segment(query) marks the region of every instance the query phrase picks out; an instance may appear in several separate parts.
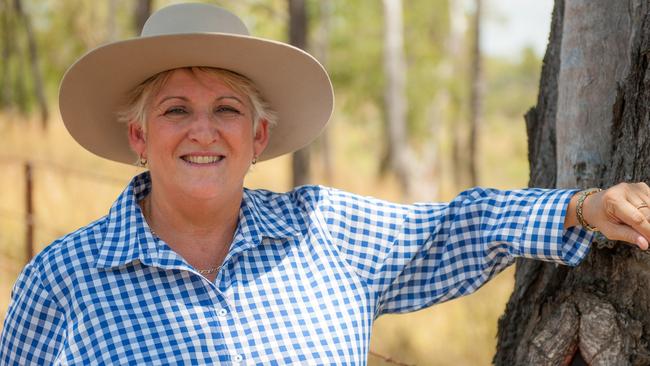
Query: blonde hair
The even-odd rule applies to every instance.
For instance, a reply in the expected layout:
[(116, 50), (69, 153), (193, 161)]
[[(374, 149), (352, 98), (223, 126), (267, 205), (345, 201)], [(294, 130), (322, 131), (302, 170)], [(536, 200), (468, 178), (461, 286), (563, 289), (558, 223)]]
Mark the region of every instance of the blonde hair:
[[(240, 74), (224, 69), (208, 67), (185, 67), (180, 69), (188, 70), (194, 74), (201, 72), (207, 73), (218, 77), (230, 88), (239, 93), (248, 97), (252, 105), (253, 123), (254, 132), (256, 130), (260, 120), (265, 119), (268, 123), (270, 129), (277, 124), (277, 115), (270, 105), (262, 96), (258, 89), (251, 80)], [(163, 87), (173, 72), (179, 69), (172, 69), (155, 74), (140, 84), (131, 91), (127, 97), (126, 103), (118, 110), (117, 115), (118, 121), (125, 123), (137, 123), (146, 131), (146, 111), (153, 98)]]

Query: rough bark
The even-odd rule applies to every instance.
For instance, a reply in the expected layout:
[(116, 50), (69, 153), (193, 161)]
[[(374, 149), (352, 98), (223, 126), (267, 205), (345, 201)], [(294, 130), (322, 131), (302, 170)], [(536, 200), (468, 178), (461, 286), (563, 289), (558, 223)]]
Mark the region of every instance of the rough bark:
[[(650, 353), (648, 347), (650, 339), (650, 256), (631, 247), (598, 238), (587, 259), (576, 269), (531, 261), (518, 261), (515, 279), (515, 289), (499, 322), (498, 345), (494, 363), (498, 365), (564, 365), (581, 360), (591, 365), (650, 365)], [(578, 184), (609, 186), (623, 180), (632, 181), (649, 181), (650, 171), (646, 168), (650, 162), (650, 4), (646, 1), (625, 0), (626, 12), (629, 17), (629, 39), (625, 41), (626, 54), (619, 62), (627, 63), (625, 76), (619, 80), (619, 87), (609, 86), (615, 94), (608, 107), (609, 113), (604, 117), (611, 126), (596, 144), (606, 144), (610, 152), (601, 163), (595, 158), (582, 156), (584, 163), (570, 165)], [(563, 1), (556, 1), (550, 42), (544, 62), (538, 105), (526, 115), (529, 138), (529, 157), (531, 165), (531, 186), (553, 187), (555, 174), (553, 130), (566, 121), (553, 118), (563, 113), (554, 113), (553, 108), (564, 108), (558, 97), (558, 77), (560, 73), (560, 59), (569, 56), (560, 54), (562, 28), (567, 35), (567, 26), (563, 27)], [(601, 76), (598, 68), (592, 78), (597, 79)], [(607, 69), (608, 73), (616, 75), (617, 69)], [(616, 16), (611, 13), (602, 13), (603, 17)], [(626, 22), (617, 16), (620, 26)], [(577, 103), (586, 103), (582, 98)]]
[[(297, 47), (306, 50), (307, 48), (307, 18), (306, 5), (304, 0), (288, 0), (289, 14), (289, 43)], [(292, 154), (292, 178), (293, 186), (299, 186), (309, 183), (311, 174), (310, 167), (310, 152), (309, 145), (297, 151)]]
[(629, 65), (629, 49), (632, 15), (628, 13), (636, 0), (613, 1), (609, 0), (566, 0), (561, 55), (560, 82), (558, 86), (557, 137), (558, 160), (557, 181), (558, 187), (592, 186), (600, 177), (609, 159), (611, 152), (610, 134), (612, 119), (611, 110), (616, 97), (616, 84), (624, 78), (627, 73)]
[(471, 94), (470, 99), (470, 115), (469, 154), (469, 168), (470, 184), (476, 187), (479, 183), (478, 161), (479, 157), (478, 151), (482, 102), (482, 80), (481, 49), (480, 44), (481, 34), (482, 0), (475, 0), (475, 13), (473, 19), (473, 42), (471, 54), (470, 85)]

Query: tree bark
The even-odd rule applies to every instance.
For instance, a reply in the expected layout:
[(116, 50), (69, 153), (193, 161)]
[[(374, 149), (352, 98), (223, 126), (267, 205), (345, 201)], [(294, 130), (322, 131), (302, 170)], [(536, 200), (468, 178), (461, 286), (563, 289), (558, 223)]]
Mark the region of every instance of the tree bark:
[(473, 45), (471, 55), (471, 68), (470, 72), (471, 76), (470, 116), (469, 154), (469, 170), (470, 182), (473, 187), (479, 184), (478, 160), (479, 156), (478, 150), (482, 104), (482, 76), (481, 53), (480, 41), (481, 35), (482, 0), (475, 0), (475, 13), (473, 19)]
[(385, 117), (387, 122), (388, 146), (389, 155), (388, 160), (390, 168), (395, 174), (403, 192), (408, 196), (411, 192), (409, 172), (408, 148), (406, 123), (407, 103), (405, 92), (406, 82), (406, 66), (403, 42), (403, 31), (402, 0), (384, 0), (384, 20), (385, 24), (384, 47), (384, 68), (386, 77), (385, 98)]
[[(529, 157), (531, 165), (531, 186), (545, 187), (562, 186), (609, 186), (620, 181), (649, 181), (650, 173), (646, 168), (650, 162), (650, 14), (650, 4), (645, 0), (556, 0), (550, 40), (544, 61), (538, 104), (526, 116), (529, 139)], [(599, 236), (584, 263), (575, 268), (524, 260), (517, 261), (515, 289), (499, 322), (498, 345), (494, 363), (498, 365), (568, 365), (582, 360), (591, 365), (650, 365), (650, 354), (647, 345), (650, 340), (649, 284), (650, 262), (648, 255), (621, 243), (614, 244)], [(566, 139), (559, 130), (582, 122), (579, 132), (588, 136)], [(589, 66), (589, 59), (598, 61), (599, 67)], [(552, 139), (557, 128), (557, 140)], [(574, 144), (583, 149), (569, 146)]]
[[(307, 16), (305, 0), (288, 0), (289, 14), (289, 43), (304, 50), (307, 50)], [(307, 146), (292, 154), (292, 177), (293, 187), (297, 186), (304, 185), (309, 183), (311, 174), (310, 167), (310, 148)]]

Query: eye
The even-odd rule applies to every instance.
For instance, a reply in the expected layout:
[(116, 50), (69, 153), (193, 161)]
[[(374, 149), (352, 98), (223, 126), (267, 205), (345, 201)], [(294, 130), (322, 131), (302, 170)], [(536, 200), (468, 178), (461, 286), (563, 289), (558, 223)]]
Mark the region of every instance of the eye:
[(186, 109), (183, 107), (177, 106), (173, 106), (175, 107), (171, 107), (166, 110), (165, 109), (164, 115), (182, 115), (187, 113)]
[(221, 105), (215, 108), (215, 113), (224, 114), (235, 114), (240, 115), (241, 113), (238, 109), (232, 106), (226, 105)]

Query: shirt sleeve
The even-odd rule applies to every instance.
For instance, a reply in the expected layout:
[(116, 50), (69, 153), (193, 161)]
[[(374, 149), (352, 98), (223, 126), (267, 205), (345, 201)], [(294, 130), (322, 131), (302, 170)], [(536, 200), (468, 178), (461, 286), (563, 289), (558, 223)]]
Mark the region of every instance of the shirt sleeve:
[(14, 365), (53, 364), (64, 339), (64, 315), (57, 303), (51, 298), (50, 294), (44, 287), (38, 275), (38, 271), (32, 263), (28, 264), (20, 275), (12, 290), (12, 299), (8, 310), (0, 340), (0, 365)]
[(399, 205), (335, 190), (330, 191), (324, 209), (325, 222), (334, 242), (353, 269), (366, 280), (375, 301), (376, 316), (386, 313), (408, 312), (471, 293), (513, 262), (517, 256), (576, 266), (586, 255), (593, 237), (592, 233), (578, 227), (564, 230), (564, 220), (568, 203), (575, 190), (555, 190), (533, 189), (513, 191), (475, 188), (464, 192), (449, 203), (428, 203), (409, 205)]

